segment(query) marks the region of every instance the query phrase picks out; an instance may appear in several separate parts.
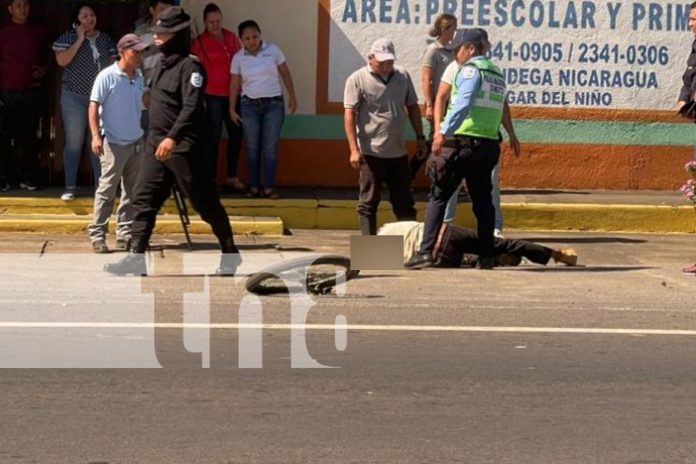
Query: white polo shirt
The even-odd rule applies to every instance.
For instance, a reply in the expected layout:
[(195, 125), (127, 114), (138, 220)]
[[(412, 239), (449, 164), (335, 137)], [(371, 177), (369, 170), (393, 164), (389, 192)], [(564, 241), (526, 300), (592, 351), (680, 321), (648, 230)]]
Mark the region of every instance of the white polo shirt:
[(255, 56), (243, 49), (234, 55), (231, 65), (231, 74), (237, 75), (241, 76), (242, 95), (252, 99), (276, 97), (282, 95), (281, 79), (277, 67), (286, 62), (286, 58), (282, 52), (278, 47), (271, 43), (263, 41), (259, 50)]

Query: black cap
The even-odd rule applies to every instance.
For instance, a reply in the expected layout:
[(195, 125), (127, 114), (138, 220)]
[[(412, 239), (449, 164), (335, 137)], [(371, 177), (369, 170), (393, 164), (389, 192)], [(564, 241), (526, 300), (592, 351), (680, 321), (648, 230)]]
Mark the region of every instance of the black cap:
[(172, 6), (162, 11), (158, 16), (158, 20), (155, 26), (152, 27), (152, 32), (157, 33), (174, 33), (187, 28), (192, 24), (192, 19), (180, 6)]
[(446, 48), (451, 50), (455, 50), (465, 43), (484, 43), (488, 40), (487, 33), (481, 29), (458, 29), (455, 34), (452, 40), (446, 47)]

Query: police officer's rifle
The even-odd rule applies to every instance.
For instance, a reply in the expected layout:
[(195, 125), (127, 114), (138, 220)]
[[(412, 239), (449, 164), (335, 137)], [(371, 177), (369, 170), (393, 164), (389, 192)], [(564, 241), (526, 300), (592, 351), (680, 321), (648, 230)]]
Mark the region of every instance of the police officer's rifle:
[(191, 250), (193, 247), (188, 228), (191, 222), (189, 217), (186, 203), (181, 191), (175, 182), (172, 186), (172, 194), (175, 201), (179, 216), (189, 249)]

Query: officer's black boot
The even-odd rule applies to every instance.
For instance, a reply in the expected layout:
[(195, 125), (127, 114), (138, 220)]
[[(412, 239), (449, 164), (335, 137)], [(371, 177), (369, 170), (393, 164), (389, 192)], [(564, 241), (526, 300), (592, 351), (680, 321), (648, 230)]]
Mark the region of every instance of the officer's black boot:
[(123, 276), (127, 275), (142, 276), (147, 275), (147, 269), (145, 255), (147, 244), (135, 239), (132, 239), (130, 243), (128, 254), (118, 262), (104, 265), (104, 271), (114, 275)]
[(416, 253), (405, 265), (406, 268), (411, 269), (420, 269), (424, 268), (433, 267), (434, 263), (433, 259), (430, 253), (424, 252), (422, 253)]
[(360, 216), (360, 227), (361, 235), (377, 235), (377, 225), (376, 216)]
[(482, 270), (492, 270), (494, 267), (494, 262), (493, 258), (489, 257), (479, 257), (479, 258), (476, 264), (476, 268)]
[(234, 275), (238, 267), (242, 261), (241, 255), (232, 238), (227, 238), (221, 245), (222, 253), (219, 266), (216, 271), (216, 275), (229, 276)]

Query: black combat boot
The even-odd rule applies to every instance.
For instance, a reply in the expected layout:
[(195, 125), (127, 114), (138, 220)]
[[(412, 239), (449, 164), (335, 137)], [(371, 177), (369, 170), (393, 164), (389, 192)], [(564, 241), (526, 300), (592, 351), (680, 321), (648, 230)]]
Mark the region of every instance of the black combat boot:
[(129, 245), (128, 254), (118, 262), (104, 265), (104, 271), (114, 275), (123, 276), (127, 275), (142, 276), (147, 275), (147, 269), (145, 255), (147, 244), (143, 246), (143, 242), (133, 239)]
[(479, 257), (479, 258), (476, 264), (476, 269), (483, 270), (492, 270), (494, 267), (494, 262), (493, 258), (489, 257)]
[(233, 238), (231, 237), (224, 240), (221, 244), (222, 253), (219, 266), (216, 270), (216, 275), (227, 276), (233, 276), (235, 273), (242, 260), (239, 250), (234, 243)]
[(360, 216), (360, 227), (361, 235), (377, 235), (377, 220), (376, 216)]
[(411, 269), (420, 269), (432, 267), (434, 266), (434, 262), (432, 257), (430, 253), (424, 252), (422, 253), (416, 253), (405, 265), (406, 268)]
[(238, 253), (223, 253), (220, 258), (220, 262), (219, 266), (216, 270), (216, 274), (222, 276), (233, 276), (238, 268), (242, 261), (241, 255), (237, 252)]

